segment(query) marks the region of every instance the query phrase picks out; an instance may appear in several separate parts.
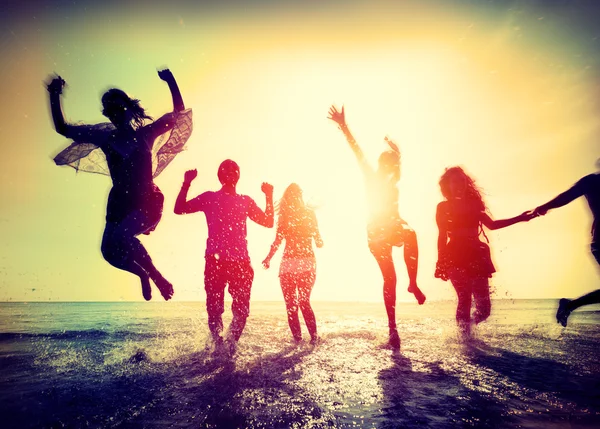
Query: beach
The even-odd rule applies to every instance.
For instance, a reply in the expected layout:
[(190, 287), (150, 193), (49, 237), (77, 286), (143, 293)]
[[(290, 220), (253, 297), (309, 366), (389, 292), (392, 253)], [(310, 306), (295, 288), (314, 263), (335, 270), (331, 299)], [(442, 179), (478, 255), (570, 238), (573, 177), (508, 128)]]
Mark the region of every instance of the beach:
[[(311, 347), (305, 327), (303, 343), (292, 343), (283, 302), (253, 302), (249, 320), (234, 358), (214, 353), (209, 340), (204, 302), (30, 303), (0, 303), (0, 402), (5, 428), (62, 427), (198, 427), (223, 428), (422, 427), (547, 428), (598, 427), (600, 423), (600, 366), (598, 362), (600, 307), (594, 305), (574, 312), (566, 329), (554, 322), (556, 300), (494, 300), (491, 319), (476, 328), (472, 342), (459, 342), (454, 319), (454, 301), (427, 302), (422, 308), (412, 303), (398, 303), (398, 325), (402, 343), (400, 353), (385, 347), (387, 331), (383, 303), (314, 302), (321, 342)], [(226, 306), (226, 322), (230, 321), (230, 309)]]

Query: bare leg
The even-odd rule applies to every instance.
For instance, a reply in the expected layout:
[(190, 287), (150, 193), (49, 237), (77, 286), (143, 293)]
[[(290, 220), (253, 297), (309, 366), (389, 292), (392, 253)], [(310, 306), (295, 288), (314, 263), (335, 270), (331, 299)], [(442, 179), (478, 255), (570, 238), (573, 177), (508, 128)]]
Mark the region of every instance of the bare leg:
[(135, 261), (131, 252), (127, 251), (128, 247), (126, 242), (118, 237), (114, 232), (113, 225), (107, 224), (104, 234), (101, 247), (101, 251), (105, 260), (115, 267), (134, 274), (140, 278), (144, 299), (148, 301), (152, 299), (150, 281), (147, 271)]
[(302, 340), (301, 330), (298, 313), (298, 301), (296, 276), (289, 274), (285, 274), (280, 277), (280, 281), (286, 307), (288, 323), (293, 336), (294, 340), (298, 342)]
[(209, 329), (214, 342), (218, 345), (222, 343), (222, 339), (221, 335), (223, 328), (222, 315), (224, 311), (224, 292), (226, 285), (226, 279), (224, 276), (223, 269), (216, 260), (207, 257), (205, 267), (204, 280), (206, 295), (206, 303)]
[[(173, 290), (172, 286), (161, 274), (155, 267), (149, 255), (144, 247), (141, 243), (135, 236), (147, 228), (147, 219), (141, 211), (136, 211), (131, 213), (121, 223), (107, 223), (104, 232), (101, 250), (105, 259), (112, 265), (116, 267), (133, 273), (140, 276), (145, 297), (150, 295), (149, 286), (146, 286), (147, 280), (143, 277), (150, 277), (155, 283), (159, 289), (165, 300), (169, 300), (173, 294)], [(140, 267), (144, 271), (143, 275), (140, 271)]]
[(316, 321), (315, 315), (310, 303), (310, 297), (315, 281), (315, 273), (308, 271), (303, 273), (298, 279), (298, 285), (299, 305), (303, 315), (304, 320), (311, 338), (311, 343), (315, 343), (318, 339)]
[(471, 315), (470, 317), (472, 293), (470, 282), (466, 279), (462, 278), (462, 276), (456, 274), (451, 276), (451, 281), (456, 291), (458, 299), (458, 302), (456, 314), (456, 319), (460, 332), (463, 337), (470, 337), (470, 329)]
[(600, 289), (599, 289), (573, 300), (563, 299), (559, 300), (559, 306), (556, 317), (558, 322), (562, 324), (561, 325), (566, 327), (568, 318), (571, 312), (582, 306), (600, 303)]
[(376, 249), (372, 246), (371, 250), (376, 259), (383, 276), (384, 283), (383, 290), (384, 302), (388, 318), (389, 334), (389, 344), (394, 348), (400, 348), (400, 339), (397, 330), (395, 317), (396, 289), (397, 279), (392, 257), (392, 251), (391, 246), (385, 244)]
[(475, 302), (476, 310), (473, 316), (474, 322), (478, 324), (486, 320), (489, 316), (491, 312), (491, 304), (489, 286), (489, 280), (486, 278), (473, 279), (472, 286), (472, 291)]
[(251, 289), (254, 276), (254, 272), (249, 261), (232, 264), (235, 267), (230, 267), (228, 275), (229, 279), (229, 291), (232, 297), (232, 308), (233, 318), (229, 329), (232, 339), (237, 343), (245, 327), (250, 310), (250, 301)]
[(420, 306), (425, 302), (426, 298), (417, 285), (418, 261), (418, 244), (415, 231), (411, 229), (406, 229), (404, 233), (404, 258), (409, 278), (409, 284), (408, 291), (414, 294)]

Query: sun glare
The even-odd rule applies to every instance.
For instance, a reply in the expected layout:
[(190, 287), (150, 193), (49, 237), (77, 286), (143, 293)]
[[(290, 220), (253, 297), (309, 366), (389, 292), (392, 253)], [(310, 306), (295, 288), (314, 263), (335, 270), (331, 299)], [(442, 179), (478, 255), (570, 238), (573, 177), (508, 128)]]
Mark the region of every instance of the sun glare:
[[(264, 205), (259, 183), (266, 180), (274, 184), (277, 199), (289, 183), (296, 182), (304, 189), (305, 197), (315, 202), (325, 245), (319, 252), (319, 282), (325, 286), (315, 289), (315, 299), (323, 299), (380, 300), (379, 271), (366, 246), (365, 218), (365, 191), (359, 167), (336, 125), (326, 118), (329, 105), (345, 106), (348, 124), (374, 168), (379, 154), (388, 148), (382, 139), (387, 135), (397, 142), (402, 152), (402, 177), (400, 183), (400, 214), (417, 232), (420, 245), (420, 278), (426, 290), (436, 286), (432, 275), (436, 257), (435, 207), (441, 198), (437, 182), (445, 167), (462, 164), (488, 193), (487, 201), (495, 217), (515, 216), (548, 196), (526, 199), (538, 191), (528, 177), (544, 173), (542, 165), (535, 165), (539, 143), (550, 138), (563, 147), (589, 119), (579, 111), (565, 111), (564, 105), (573, 88), (558, 90), (551, 74), (541, 83), (539, 77), (544, 72), (531, 57), (498, 45), (491, 54), (485, 39), (448, 41), (442, 37), (434, 44), (430, 37), (426, 44), (417, 41), (381, 44), (379, 49), (346, 48), (329, 51), (326, 47), (290, 52), (269, 49), (257, 50), (253, 56), (229, 61), (199, 82), (193, 105), (202, 106), (208, 99), (215, 102), (195, 112), (197, 125), (190, 148), (164, 176), (171, 195), (177, 194), (183, 169), (197, 166), (202, 172), (197, 191), (217, 188), (216, 165), (226, 157), (239, 161), (243, 172), (239, 187)], [(530, 258), (542, 230), (532, 224), (505, 249), (494, 251), (503, 285), (525, 284), (538, 288), (532, 272), (517, 261)], [(250, 226), (250, 251), (256, 267), (264, 257), (275, 233)], [(277, 276), (258, 270), (254, 297), (269, 297), (277, 287)], [(185, 238), (190, 227), (205, 233), (202, 216), (194, 221), (178, 219), (162, 222)], [(189, 256), (197, 262), (205, 237), (198, 240), (182, 240)], [(182, 273), (177, 281), (188, 284), (188, 291), (197, 291), (197, 281)], [(436, 296), (452, 298), (450, 288), (437, 288)], [(400, 286), (406, 282), (405, 267), (398, 263)], [(511, 233), (489, 233), (492, 241)], [(173, 245), (160, 242), (154, 252)], [(399, 300), (412, 300), (411, 295), (400, 293)], [(395, 250), (400, 263), (402, 250)], [(569, 125), (575, 115), (577, 125)]]

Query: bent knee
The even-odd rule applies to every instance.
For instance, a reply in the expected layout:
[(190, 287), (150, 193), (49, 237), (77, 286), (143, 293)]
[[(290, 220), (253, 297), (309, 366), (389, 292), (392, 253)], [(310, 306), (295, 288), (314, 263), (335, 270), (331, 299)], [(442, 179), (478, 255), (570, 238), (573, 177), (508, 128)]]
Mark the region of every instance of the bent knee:
[(416, 232), (412, 229), (409, 229), (411, 228), (405, 230), (405, 238), (404, 236), (405, 245), (409, 245), (409, 246), (418, 244), (417, 243), (417, 236)]

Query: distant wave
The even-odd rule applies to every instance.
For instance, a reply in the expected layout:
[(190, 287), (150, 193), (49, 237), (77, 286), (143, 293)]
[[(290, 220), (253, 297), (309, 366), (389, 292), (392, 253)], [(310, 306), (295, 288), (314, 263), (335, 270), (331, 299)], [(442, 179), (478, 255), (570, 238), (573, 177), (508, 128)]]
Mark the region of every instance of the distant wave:
[(113, 339), (134, 338), (138, 339), (155, 337), (160, 335), (156, 333), (141, 333), (129, 331), (116, 331), (112, 332), (94, 329), (89, 330), (82, 330), (66, 331), (42, 333), (36, 333), (0, 332), (0, 341), (7, 341), (30, 338), (32, 339), (36, 339), (85, 340), (101, 340), (110, 338)]

